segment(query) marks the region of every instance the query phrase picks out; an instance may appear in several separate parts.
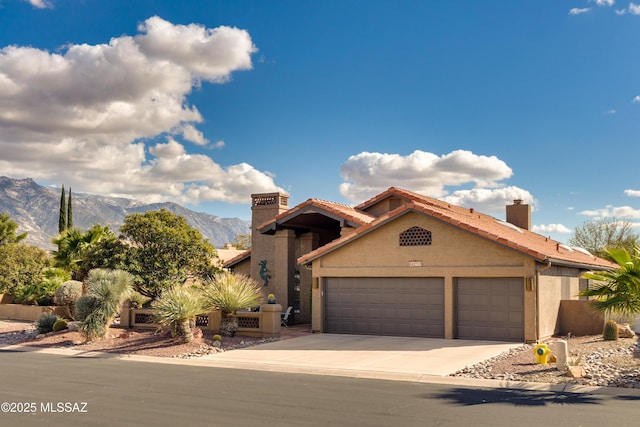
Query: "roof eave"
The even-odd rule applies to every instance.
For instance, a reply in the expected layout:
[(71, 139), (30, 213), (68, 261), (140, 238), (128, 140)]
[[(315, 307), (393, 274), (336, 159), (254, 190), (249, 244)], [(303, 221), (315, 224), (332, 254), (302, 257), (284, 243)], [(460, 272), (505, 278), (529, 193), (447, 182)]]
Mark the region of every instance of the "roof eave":
[(577, 268), (585, 270), (605, 270), (615, 268), (614, 266), (606, 266), (598, 264), (589, 264), (575, 261), (571, 261), (554, 258), (546, 258), (553, 265), (557, 265), (566, 267)]

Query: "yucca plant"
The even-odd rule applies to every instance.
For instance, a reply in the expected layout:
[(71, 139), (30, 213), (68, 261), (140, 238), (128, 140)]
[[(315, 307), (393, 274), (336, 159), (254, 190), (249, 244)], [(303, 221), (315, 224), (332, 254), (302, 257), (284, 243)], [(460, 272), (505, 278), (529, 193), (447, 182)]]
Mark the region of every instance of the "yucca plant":
[(195, 319), (197, 315), (202, 314), (205, 310), (201, 293), (196, 289), (186, 287), (178, 285), (175, 285), (164, 291), (160, 297), (151, 304), (155, 310), (153, 318), (155, 322), (163, 326), (170, 326), (172, 330), (172, 335), (179, 337), (182, 342), (187, 343), (192, 342), (194, 338), (192, 324), (195, 324)]
[(221, 333), (228, 335), (234, 335), (237, 328), (237, 318), (233, 316), (238, 309), (255, 307), (261, 304), (263, 300), (262, 286), (248, 276), (226, 272), (222, 272), (205, 281), (203, 288), (203, 292), (205, 303), (205, 308), (212, 310), (219, 309), (222, 313)]
[(81, 298), (76, 306), (78, 316), (83, 318), (80, 324), (79, 329), (85, 336), (88, 341), (104, 337), (108, 331), (108, 327), (113, 321), (121, 308), (123, 303), (133, 293), (133, 276), (127, 272), (119, 270), (95, 269), (90, 271), (86, 282), (87, 294)]

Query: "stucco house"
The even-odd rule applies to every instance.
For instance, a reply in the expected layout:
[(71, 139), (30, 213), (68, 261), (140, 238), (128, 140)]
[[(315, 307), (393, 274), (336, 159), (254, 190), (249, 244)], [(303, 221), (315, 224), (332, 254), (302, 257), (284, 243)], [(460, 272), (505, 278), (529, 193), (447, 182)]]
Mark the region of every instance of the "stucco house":
[(588, 285), (580, 276), (585, 271), (610, 268), (614, 265), (579, 248), (573, 248), (531, 231), (531, 207), (518, 201), (506, 207), (506, 221), (476, 211), (398, 188), (393, 187), (355, 207), (312, 198), (290, 209), (288, 205), (288, 195), (280, 193), (252, 194), (252, 249), (226, 262), (226, 267), (251, 276), (265, 286), (265, 293), (274, 293), (280, 305), (294, 307), (294, 323), (310, 323), (315, 332), (497, 340), (534, 342), (557, 333), (560, 300), (579, 298), (577, 293)]

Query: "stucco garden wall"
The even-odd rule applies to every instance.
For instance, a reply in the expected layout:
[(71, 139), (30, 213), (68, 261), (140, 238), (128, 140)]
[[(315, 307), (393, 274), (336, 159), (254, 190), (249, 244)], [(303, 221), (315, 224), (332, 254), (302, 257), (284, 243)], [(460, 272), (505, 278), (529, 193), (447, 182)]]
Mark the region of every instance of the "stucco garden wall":
[[(538, 327), (539, 335), (539, 339), (547, 338), (561, 332), (560, 321), (560, 304), (562, 300), (577, 300), (579, 291), (579, 277), (559, 276), (539, 275), (538, 292), (539, 301), (538, 305), (539, 313)], [(580, 272), (576, 271), (576, 275)]]

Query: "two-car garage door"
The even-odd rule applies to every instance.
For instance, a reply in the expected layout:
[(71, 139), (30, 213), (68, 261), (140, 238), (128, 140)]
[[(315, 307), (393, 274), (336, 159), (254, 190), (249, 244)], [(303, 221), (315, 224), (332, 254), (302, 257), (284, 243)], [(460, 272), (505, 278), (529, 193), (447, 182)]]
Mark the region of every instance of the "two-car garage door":
[(330, 333), (365, 334), (400, 336), (431, 337), (444, 338), (444, 282), (442, 278), (328, 278), (325, 282), (325, 330)]
[[(387, 335), (444, 338), (444, 278), (326, 278), (324, 288), (325, 310), (325, 331), (331, 333)], [(524, 292), (522, 278), (457, 278), (455, 282), (455, 308), (454, 333), (456, 338), (509, 341), (524, 341)]]

